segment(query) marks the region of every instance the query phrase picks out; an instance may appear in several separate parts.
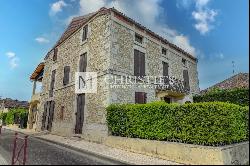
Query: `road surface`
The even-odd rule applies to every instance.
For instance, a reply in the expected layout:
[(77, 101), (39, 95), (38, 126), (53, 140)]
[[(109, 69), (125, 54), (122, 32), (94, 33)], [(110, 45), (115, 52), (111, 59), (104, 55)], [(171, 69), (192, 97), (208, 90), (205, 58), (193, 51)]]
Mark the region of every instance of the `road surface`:
[[(30, 135), (28, 139), (27, 160), (27, 165), (112, 165), (123, 164), (118, 161), (110, 160), (112, 159), (107, 159), (93, 155), (92, 155), (85, 153), (81, 153), (65, 147), (47, 142), (31, 136)], [(9, 130), (3, 129), (2, 133), (0, 136), (0, 156), (6, 160), (10, 165), (11, 162), (12, 151), (14, 136), (14, 132), (13, 132)]]

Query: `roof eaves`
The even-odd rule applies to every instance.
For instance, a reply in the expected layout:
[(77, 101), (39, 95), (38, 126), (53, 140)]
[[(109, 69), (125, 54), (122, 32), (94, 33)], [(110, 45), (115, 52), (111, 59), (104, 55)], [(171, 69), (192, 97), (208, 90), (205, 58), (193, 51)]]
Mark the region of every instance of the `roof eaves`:
[(139, 23), (132, 19), (127, 16), (121, 12), (115, 9), (115, 8), (111, 8), (109, 9), (116, 13), (122, 16), (129, 21), (130, 21), (134, 24), (140, 28), (153, 35), (157, 38), (158, 38), (162, 41), (166, 43), (170, 46), (174, 48), (180, 52), (184, 54), (190, 58), (196, 61), (197, 63), (198, 61), (198, 59), (197, 58), (193, 56), (189, 53), (185, 51), (176, 45), (170, 42), (166, 39), (152, 31)]

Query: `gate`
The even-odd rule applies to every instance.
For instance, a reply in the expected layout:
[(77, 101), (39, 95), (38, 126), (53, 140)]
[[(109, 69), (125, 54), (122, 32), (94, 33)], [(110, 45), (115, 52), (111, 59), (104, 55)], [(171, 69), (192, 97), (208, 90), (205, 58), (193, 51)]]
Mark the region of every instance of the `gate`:
[[(27, 158), (27, 140), (28, 136), (27, 135), (23, 137), (19, 137), (18, 134), (19, 133), (15, 133), (14, 143), (13, 150), (12, 159), (12, 163), (10, 164), (14, 165), (18, 164), (19, 165), (25, 165)], [(18, 141), (20, 141), (20, 144), (18, 144)]]

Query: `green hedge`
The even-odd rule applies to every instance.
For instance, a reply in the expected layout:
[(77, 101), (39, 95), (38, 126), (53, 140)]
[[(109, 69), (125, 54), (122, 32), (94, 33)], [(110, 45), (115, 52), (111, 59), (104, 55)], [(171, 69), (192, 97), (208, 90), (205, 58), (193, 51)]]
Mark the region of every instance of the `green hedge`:
[(243, 141), (248, 140), (248, 115), (249, 107), (243, 107), (233, 104), (219, 102), (201, 103), (194, 103), (181, 105), (173, 104), (167, 104), (163, 102), (153, 102), (155, 103), (141, 104), (110, 105), (107, 109), (107, 124), (112, 135), (118, 136), (147, 139), (171, 141), (196, 144), (205, 145), (211, 145), (215, 146), (220, 145), (230, 144)]
[(0, 115), (0, 119), (2, 119), (3, 123), (4, 124), (8, 125), (13, 124), (20, 124), (21, 122), (21, 127), (24, 128), (28, 127), (27, 126), (28, 114), (28, 110), (24, 109), (17, 108), (19, 109), (12, 109), (6, 113), (1, 113)]
[(200, 95), (194, 96), (194, 102), (211, 102), (216, 101), (227, 102), (240, 105), (243, 106), (249, 106), (249, 89), (237, 89), (225, 90), (215, 89), (203, 95)]

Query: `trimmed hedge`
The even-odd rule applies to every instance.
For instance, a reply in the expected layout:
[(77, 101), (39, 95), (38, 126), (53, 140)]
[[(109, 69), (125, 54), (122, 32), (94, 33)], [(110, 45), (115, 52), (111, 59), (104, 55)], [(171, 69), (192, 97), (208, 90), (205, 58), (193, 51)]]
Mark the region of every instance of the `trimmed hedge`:
[(239, 89), (223, 90), (217, 89), (213, 90), (203, 95), (200, 95), (194, 96), (194, 102), (211, 102), (216, 101), (227, 102), (240, 105), (243, 106), (249, 106), (249, 89), (242, 89), (243, 88)]
[(12, 109), (6, 113), (1, 113), (0, 115), (0, 119), (2, 119), (3, 123), (4, 124), (8, 125), (13, 124), (20, 124), (21, 129), (22, 128), (26, 128), (27, 126), (28, 114), (28, 110), (24, 109), (20, 109), (21, 108), (17, 109)]
[(193, 103), (181, 105), (175, 104), (169, 104), (162, 102), (152, 102), (154, 103), (142, 104), (136, 104), (110, 105), (107, 109), (107, 124), (112, 135), (118, 136), (147, 139), (188, 143), (203, 145), (210, 145), (215, 146), (235, 143), (248, 140), (248, 117), (249, 107), (243, 107), (233, 104), (219, 102), (201, 103)]

